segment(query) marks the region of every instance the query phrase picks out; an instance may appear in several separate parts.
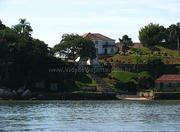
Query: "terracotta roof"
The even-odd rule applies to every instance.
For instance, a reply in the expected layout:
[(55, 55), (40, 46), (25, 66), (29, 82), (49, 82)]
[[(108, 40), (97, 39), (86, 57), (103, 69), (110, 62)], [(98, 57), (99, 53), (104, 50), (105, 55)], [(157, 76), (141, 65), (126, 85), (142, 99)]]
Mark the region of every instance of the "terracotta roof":
[(115, 40), (110, 38), (98, 33), (87, 33), (82, 36), (84, 37), (88, 37), (93, 40), (100, 40), (111, 41), (115, 41)]
[(117, 46), (115, 45), (103, 45), (103, 48), (117, 48)]
[(154, 81), (157, 82), (180, 82), (180, 74), (165, 74), (163, 75)]
[(134, 48), (140, 48), (144, 46), (140, 43), (132, 43), (135, 44), (131, 47)]

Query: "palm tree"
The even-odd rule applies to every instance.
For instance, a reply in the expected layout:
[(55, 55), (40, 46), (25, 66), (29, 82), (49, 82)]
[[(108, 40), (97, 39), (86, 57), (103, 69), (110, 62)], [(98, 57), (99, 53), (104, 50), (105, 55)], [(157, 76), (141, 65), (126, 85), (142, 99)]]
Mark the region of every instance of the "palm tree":
[(32, 31), (33, 31), (29, 22), (26, 21), (26, 19), (19, 19), (20, 23), (19, 21), (19, 24), (13, 26), (13, 28), (18, 34), (22, 34), (30, 36)]
[(32, 29), (29, 22), (26, 21), (26, 19), (20, 19), (19, 25), (20, 25), (22, 29), (22, 33), (26, 32), (24, 31), (27, 30), (32, 30)]
[(173, 24), (168, 28), (170, 34), (168, 35), (170, 35), (170, 39), (176, 39), (177, 43), (178, 56), (180, 56), (180, 41), (179, 43), (180, 39), (180, 23), (175, 24), (177, 25)]

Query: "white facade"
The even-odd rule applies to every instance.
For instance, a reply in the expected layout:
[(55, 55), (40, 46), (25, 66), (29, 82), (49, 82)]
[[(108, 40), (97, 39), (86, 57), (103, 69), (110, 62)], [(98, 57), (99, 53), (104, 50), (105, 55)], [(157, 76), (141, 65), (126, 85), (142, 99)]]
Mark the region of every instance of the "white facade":
[(104, 55), (108, 54), (109, 55), (117, 53), (118, 49), (115, 45), (115, 39), (114, 41), (110, 40), (112, 41), (108, 40), (109, 41), (105, 40), (91, 40), (94, 42), (97, 54), (98, 55)]

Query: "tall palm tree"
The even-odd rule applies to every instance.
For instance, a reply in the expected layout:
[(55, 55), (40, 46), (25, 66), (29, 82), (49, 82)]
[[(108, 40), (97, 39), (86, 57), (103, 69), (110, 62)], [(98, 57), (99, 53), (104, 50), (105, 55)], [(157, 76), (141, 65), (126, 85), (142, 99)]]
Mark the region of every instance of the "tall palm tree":
[(22, 29), (22, 33), (24, 33), (26, 29), (31, 30), (32, 30), (29, 22), (26, 21), (26, 19), (20, 19), (19, 25), (20, 25)]
[(175, 24), (177, 25), (173, 24), (168, 28), (169, 30), (170, 35), (170, 39), (176, 39), (177, 43), (178, 56), (180, 56), (180, 23)]
[(13, 26), (13, 28), (18, 34), (22, 34), (30, 36), (32, 31), (33, 31), (29, 22), (26, 21), (26, 19), (19, 19), (20, 23), (19, 21), (19, 24)]

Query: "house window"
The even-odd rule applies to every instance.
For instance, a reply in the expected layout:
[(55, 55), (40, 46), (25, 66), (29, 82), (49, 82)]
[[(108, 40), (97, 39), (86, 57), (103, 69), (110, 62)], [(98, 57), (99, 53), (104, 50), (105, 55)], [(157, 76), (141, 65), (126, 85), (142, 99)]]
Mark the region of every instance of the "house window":
[(172, 83), (168, 83), (168, 87), (171, 87), (172, 85)]
[(164, 85), (161, 81), (160, 86), (160, 90), (162, 90), (164, 86)]
[(115, 52), (114, 51), (113, 47), (111, 50), (111, 53)]
[(108, 45), (108, 41), (106, 41), (105, 44)]
[(177, 83), (177, 86), (180, 87), (180, 83)]
[(98, 44), (98, 41), (96, 39), (95, 44)]

